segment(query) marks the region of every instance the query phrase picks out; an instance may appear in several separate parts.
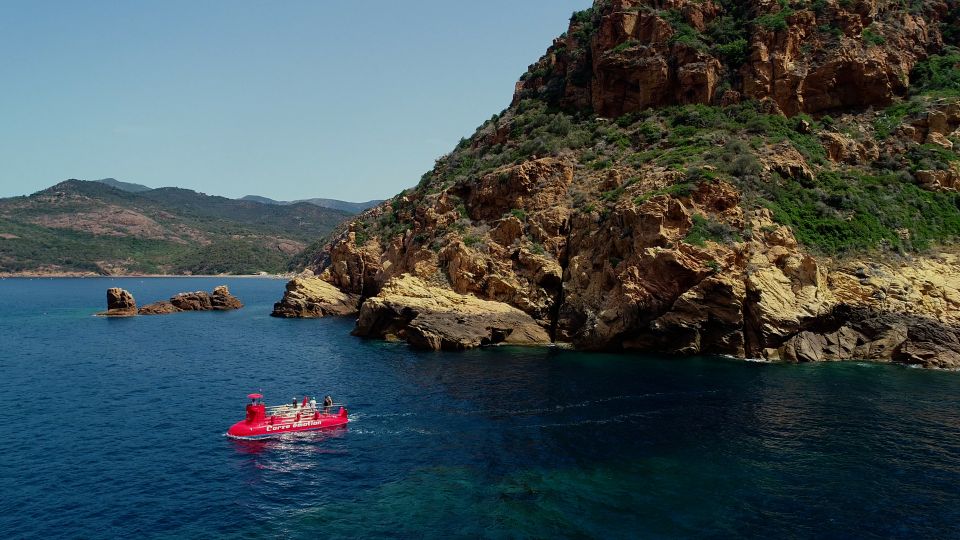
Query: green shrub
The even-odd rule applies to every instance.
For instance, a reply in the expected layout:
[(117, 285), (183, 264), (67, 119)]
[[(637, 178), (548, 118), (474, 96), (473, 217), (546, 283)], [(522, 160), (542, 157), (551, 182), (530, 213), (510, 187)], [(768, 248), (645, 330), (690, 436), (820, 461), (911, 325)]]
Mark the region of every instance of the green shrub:
[(695, 183), (683, 182), (657, 190), (645, 193), (638, 196), (633, 199), (634, 204), (638, 205), (652, 198), (663, 195), (669, 195), (680, 198), (689, 196), (696, 188)]
[(728, 66), (738, 67), (744, 64), (748, 60), (749, 44), (747, 40), (743, 38), (738, 38), (736, 40), (715, 45), (711, 49), (712, 53), (725, 61)]
[(917, 63), (911, 72), (910, 77), (912, 82), (911, 92), (915, 94), (924, 93), (931, 93), (947, 95), (960, 94), (960, 50), (955, 47), (947, 47), (944, 54), (931, 56), (925, 60)]
[(708, 240), (718, 243), (728, 243), (741, 240), (739, 233), (734, 227), (717, 221), (712, 217), (706, 217), (700, 214), (694, 214), (692, 218), (692, 225), (684, 239), (687, 243), (699, 246), (704, 246)]
[(599, 159), (590, 165), (591, 169), (596, 170), (602, 170), (610, 167), (614, 163), (609, 159)]
[(911, 170), (947, 170), (950, 166), (950, 162), (956, 161), (960, 160), (960, 156), (955, 151), (933, 144), (924, 144), (911, 147), (907, 153), (911, 166)]
[(863, 30), (862, 35), (862, 39), (867, 43), (871, 45), (880, 45), (884, 44), (886, 40), (882, 35), (878, 34), (869, 27), (868, 27)]
[(794, 13), (794, 10), (787, 8), (782, 8), (781, 10), (775, 13), (764, 15), (755, 20), (756, 24), (764, 28), (776, 31), (785, 30), (788, 26), (786, 19)]
[(704, 36), (695, 28), (688, 24), (682, 14), (679, 10), (674, 9), (664, 13), (663, 16), (671, 25), (674, 30), (674, 35), (670, 38), (671, 43), (681, 43), (698, 50), (706, 50), (707, 46), (704, 40)]
[(912, 99), (891, 106), (884, 110), (873, 123), (877, 139), (885, 139), (891, 134), (903, 123), (904, 119), (918, 114), (924, 110), (924, 105), (919, 101)]
[(571, 25), (576, 27), (573, 34), (575, 38), (581, 46), (585, 46), (589, 45), (590, 40), (596, 31), (596, 25), (595, 20), (600, 16), (596, 6), (580, 11), (574, 12), (570, 19)]
[[(816, 177), (813, 186), (807, 187), (788, 179), (780, 179), (768, 186), (770, 190), (763, 195), (765, 205), (772, 208), (776, 221), (790, 226), (800, 242), (821, 252), (832, 255), (882, 248), (909, 250), (925, 250), (933, 242), (953, 239), (960, 235), (960, 198), (957, 194), (937, 193), (926, 191), (894, 174), (876, 176), (854, 173), (823, 172)], [(900, 235), (902, 230), (909, 230), (909, 238), (905, 239)]]
[(613, 53), (621, 53), (640, 44), (637, 40), (629, 39), (614, 47), (612, 50)]

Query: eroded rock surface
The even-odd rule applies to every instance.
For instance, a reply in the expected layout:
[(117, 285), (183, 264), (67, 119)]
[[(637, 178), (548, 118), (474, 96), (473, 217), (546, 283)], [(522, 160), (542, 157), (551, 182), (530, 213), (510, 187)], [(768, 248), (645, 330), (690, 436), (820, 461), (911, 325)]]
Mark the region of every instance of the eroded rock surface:
[(497, 343), (528, 345), (550, 343), (549, 335), (532, 317), (518, 309), (503, 303), (485, 300), (428, 285), (416, 277), (402, 276), (388, 281), (376, 297), (367, 299), (362, 305), (354, 334), (358, 336), (405, 340), (414, 347), (437, 350), (459, 350)]
[(845, 305), (839, 305), (827, 315), (805, 330), (791, 337), (775, 351), (769, 351), (768, 358), (793, 362), (831, 361), (860, 359), (918, 365), (930, 368), (955, 369), (960, 368), (960, 330), (929, 318), (898, 314), (882, 313), (866, 308), (855, 308)]
[(242, 302), (230, 293), (227, 286), (223, 285), (215, 288), (212, 293), (200, 291), (180, 293), (172, 297), (167, 301), (162, 301), (143, 306), (138, 312), (142, 315), (155, 315), (189, 311), (223, 311), (243, 308)]
[[(911, 69), (920, 60), (943, 46), (942, 29), (954, 23), (955, 13), (940, 1), (923, 10), (891, 9), (884, 1), (842, 2), (827, 0), (817, 7), (757, 0), (732, 3), (692, 0), (653, 2), (646, 0), (613, 0), (595, 3), (592, 10), (572, 19), (568, 33), (558, 38), (517, 87), (514, 102), (534, 96), (571, 109), (590, 108), (602, 116), (613, 117), (651, 107), (678, 104), (731, 104), (743, 99), (770, 100), (780, 112), (790, 115), (889, 103), (907, 90)], [(745, 57), (724, 55), (725, 48), (705, 46), (712, 30), (725, 25), (741, 26)]]
[(282, 300), (274, 305), (272, 315), (276, 317), (293, 318), (316, 318), (328, 316), (345, 316), (357, 313), (360, 301), (360, 295), (346, 293), (321, 278), (307, 276), (299, 276), (287, 283), (285, 292)]
[(128, 317), (137, 315), (137, 306), (134, 298), (131, 293), (121, 288), (109, 288), (107, 291), (107, 311), (98, 313), (99, 316), (116, 317)]
[(243, 306), (241, 301), (230, 293), (228, 288), (226, 285), (222, 285), (214, 288), (214, 289), (211, 295), (211, 305), (213, 310), (230, 310), (242, 308)]

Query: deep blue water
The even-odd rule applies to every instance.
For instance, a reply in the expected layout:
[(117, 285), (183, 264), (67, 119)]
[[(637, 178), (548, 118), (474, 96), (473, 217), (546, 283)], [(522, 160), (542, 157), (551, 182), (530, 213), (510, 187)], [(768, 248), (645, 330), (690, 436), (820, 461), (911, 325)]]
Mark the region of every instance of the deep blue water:
[[(351, 338), (351, 320), (277, 320), (267, 316), (285, 283), (266, 279), (130, 279), (0, 279), (0, 424), (5, 445), (0, 455), (0, 530), (4, 538), (223, 537), (249, 538), (434, 537), (563, 537), (932, 538), (957, 537), (960, 526), (960, 374), (868, 364), (770, 365), (713, 358), (687, 359), (586, 354), (545, 349), (495, 348), (454, 354), (414, 352), (404, 346)], [(353, 421), (345, 431), (258, 442), (239, 442), (222, 436), (227, 427), (242, 416), (246, 393), (261, 388), (273, 404), (307, 392), (348, 402)], [(143, 304), (186, 290), (209, 289), (225, 282), (247, 307), (230, 313), (187, 313), (129, 319), (103, 319), (90, 316), (103, 307), (107, 286), (123, 286)]]

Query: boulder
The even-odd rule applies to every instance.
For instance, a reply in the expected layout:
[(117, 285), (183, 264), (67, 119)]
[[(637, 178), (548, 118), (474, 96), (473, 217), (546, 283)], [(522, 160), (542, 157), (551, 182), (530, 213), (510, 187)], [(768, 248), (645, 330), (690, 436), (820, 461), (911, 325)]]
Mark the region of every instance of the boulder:
[(881, 313), (869, 308), (856, 307), (840, 304), (829, 313), (811, 324), (811, 330), (804, 330), (787, 339), (771, 357), (789, 362), (806, 362), (862, 359), (883, 362), (890, 362), (936, 368), (951, 369), (960, 368), (960, 329), (929, 318), (904, 314)]
[(212, 293), (200, 291), (180, 293), (172, 297), (167, 301), (160, 301), (139, 308), (139, 315), (153, 315), (166, 314), (187, 311), (223, 311), (243, 308), (242, 302), (230, 293), (226, 285), (215, 287)]
[(209, 293), (201, 291), (180, 293), (170, 298), (170, 303), (181, 311), (205, 311), (213, 309), (211, 297)]
[(272, 316), (286, 318), (318, 318), (328, 316), (347, 316), (357, 313), (361, 295), (344, 292), (321, 278), (304, 276), (299, 276), (287, 283), (285, 292), (282, 300), (274, 305)]
[(241, 301), (230, 293), (228, 288), (225, 284), (214, 288), (213, 292), (210, 296), (211, 305), (214, 310), (221, 310), (219, 311), (238, 309), (244, 306)]
[(98, 313), (98, 316), (115, 317), (128, 317), (137, 315), (137, 308), (135, 300), (131, 293), (121, 288), (109, 288), (107, 291), (107, 311)]
[(141, 307), (139, 310), (139, 315), (156, 315), (174, 313), (182, 311), (168, 301), (161, 301), (153, 303)]
[(518, 309), (501, 302), (482, 300), (472, 295), (459, 294), (448, 289), (426, 284), (420, 279), (407, 274), (388, 281), (378, 296), (366, 300), (361, 307), (354, 335), (387, 339), (401, 339), (418, 348), (437, 350), (459, 350), (499, 343), (527, 345), (550, 343), (549, 335), (531, 316)]

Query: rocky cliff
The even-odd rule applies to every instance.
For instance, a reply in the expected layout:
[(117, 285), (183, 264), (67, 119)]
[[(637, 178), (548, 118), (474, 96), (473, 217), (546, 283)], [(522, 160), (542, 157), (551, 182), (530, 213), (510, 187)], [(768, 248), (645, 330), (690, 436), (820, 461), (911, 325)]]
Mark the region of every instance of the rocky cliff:
[[(788, 361), (867, 359), (960, 368), (960, 258), (955, 243), (960, 233), (960, 52), (957, 2), (911, 2), (612, 0), (573, 15), (569, 29), (519, 81), (511, 106), (482, 125), (411, 188), (342, 227), (310, 264), (311, 273), (292, 282), (274, 314), (292, 316), (360, 313), (356, 334), (400, 338), (427, 348), (456, 348), (505, 341), (570, 343), (581, 349), (657, 351), (684, 354), (713, 353)], [(510, 325), (497, 318), (510, 312)], [(530, 320), (543, 332), (528, 331)]]

